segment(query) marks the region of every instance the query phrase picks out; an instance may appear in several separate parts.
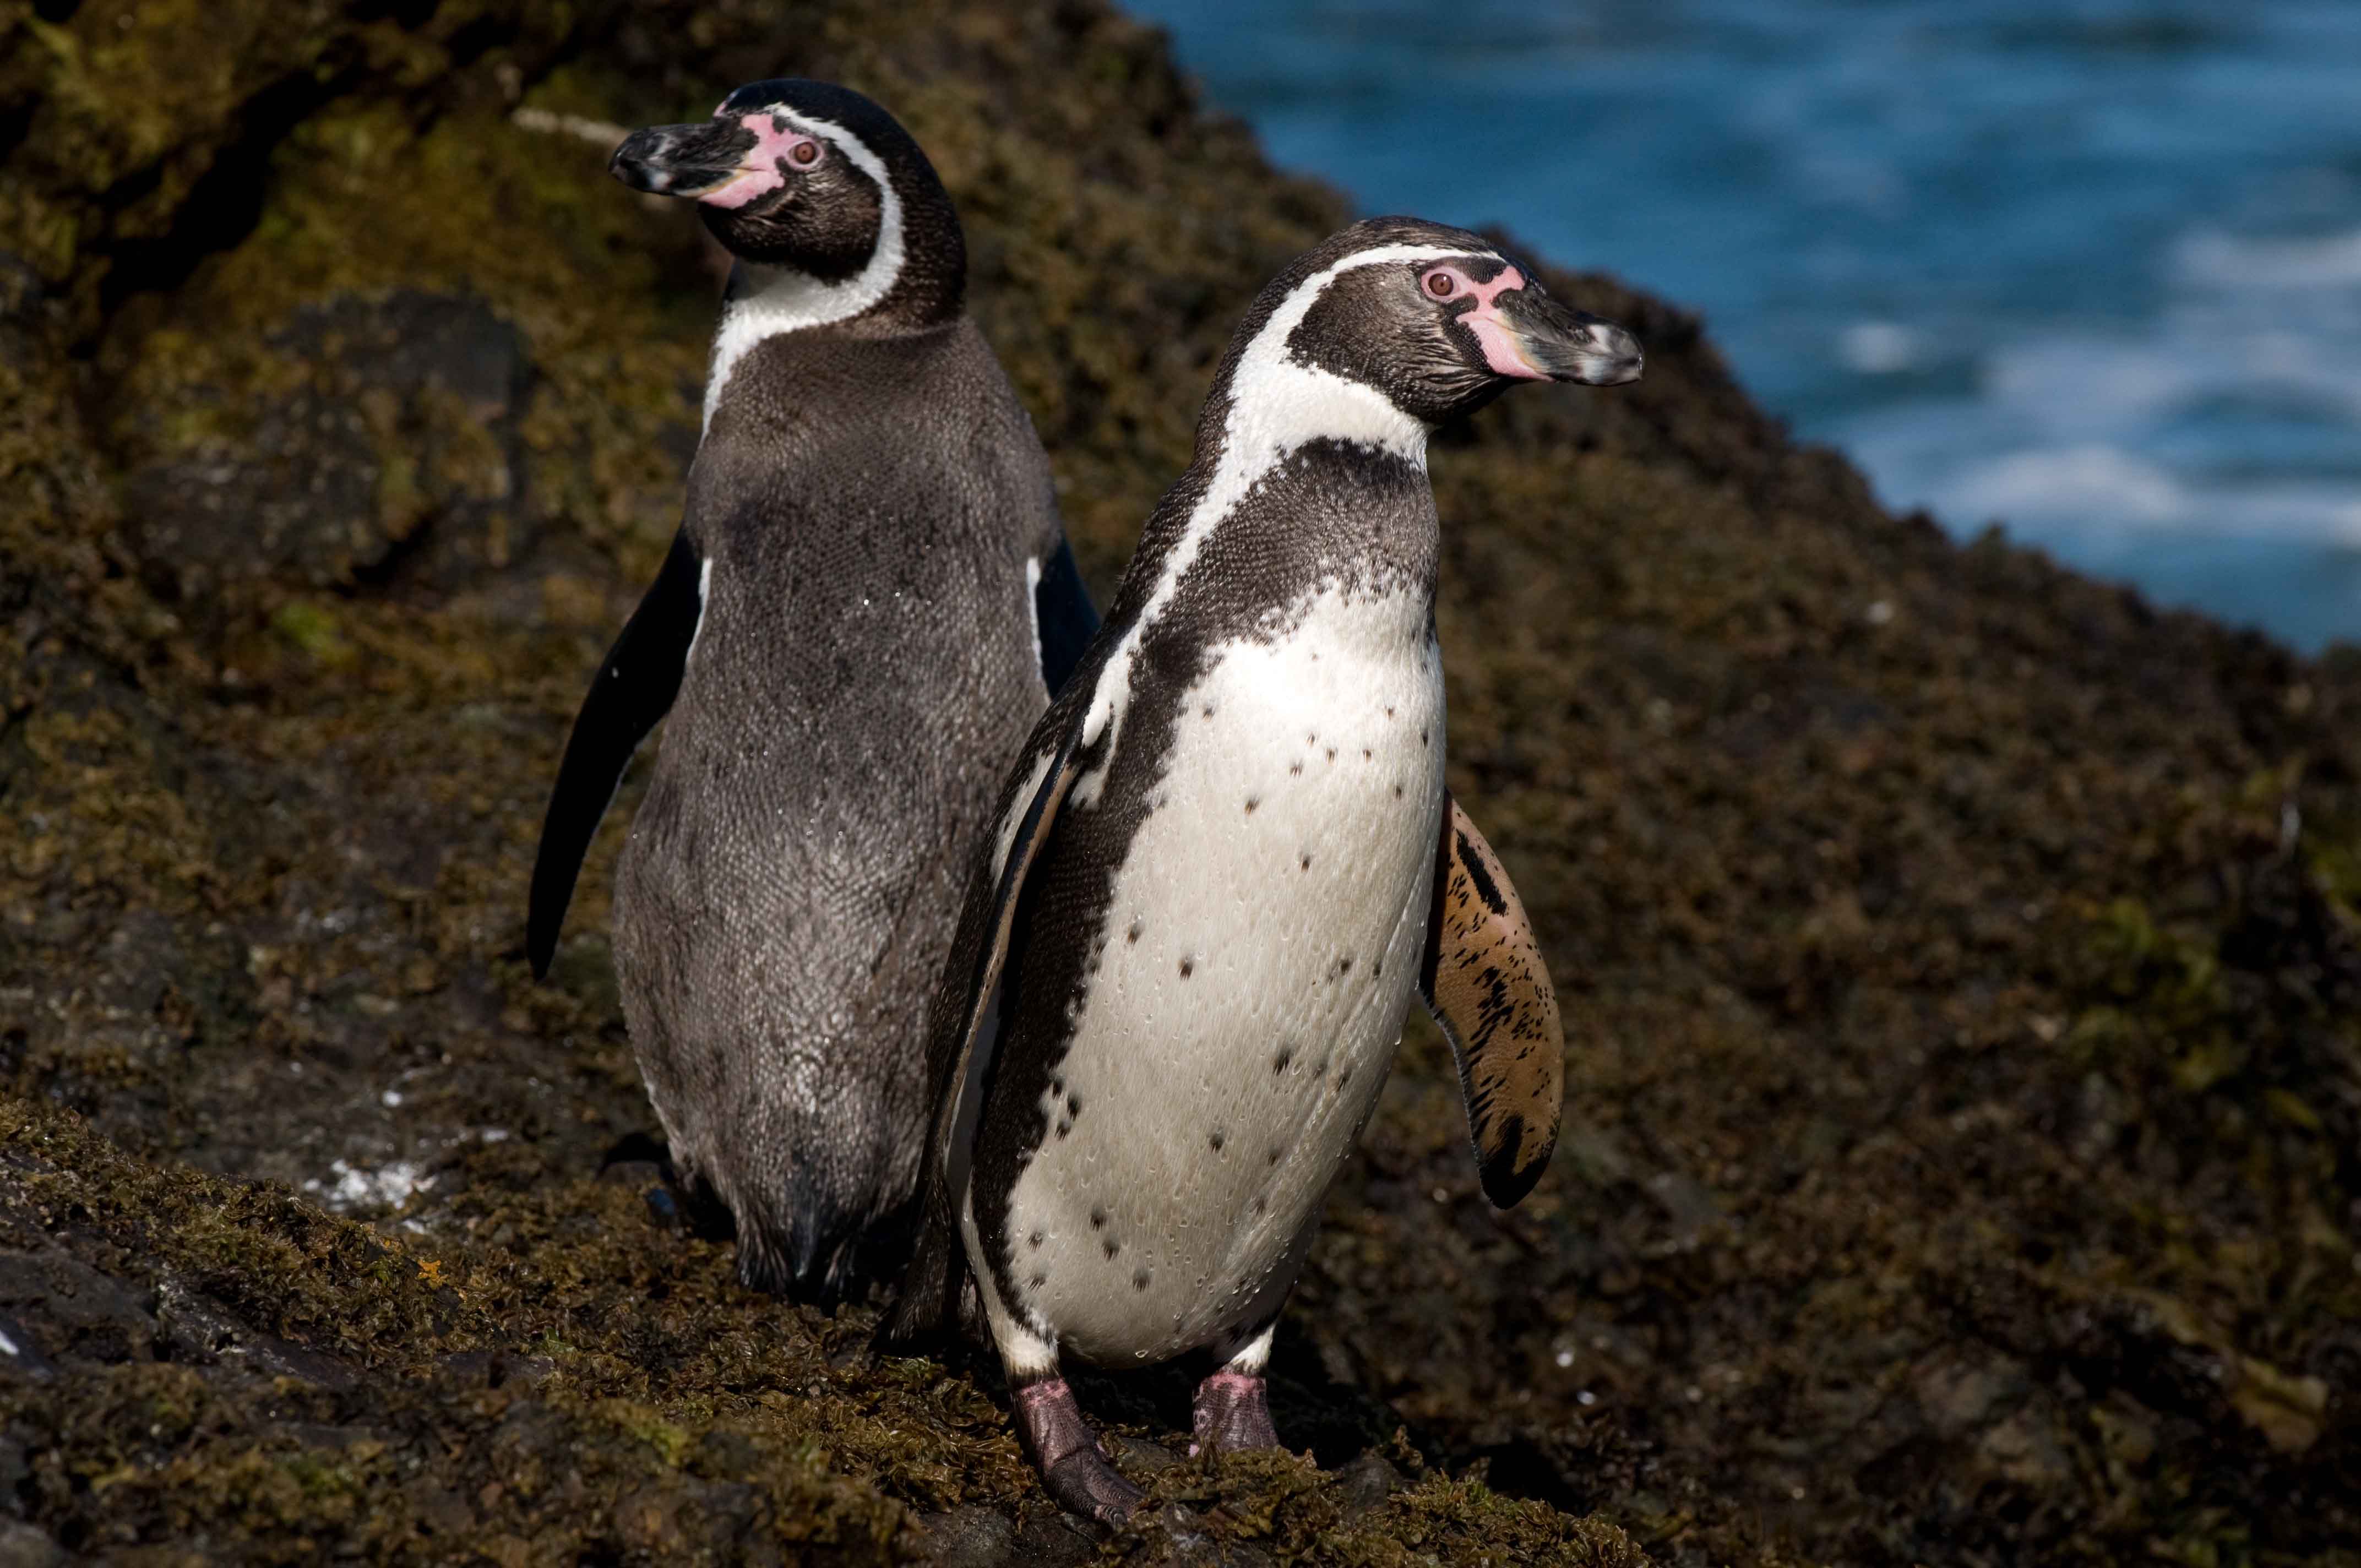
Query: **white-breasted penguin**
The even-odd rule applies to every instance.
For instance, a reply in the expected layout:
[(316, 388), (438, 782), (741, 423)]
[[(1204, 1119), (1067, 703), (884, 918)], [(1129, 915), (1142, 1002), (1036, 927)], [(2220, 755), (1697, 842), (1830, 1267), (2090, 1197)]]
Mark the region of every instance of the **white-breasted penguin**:
[(929, 1050), (937, 1102), (922, 1235), (883, 1342), (910, 1345), (978, 1310), (1007, 1372), (1021, 1431), (1050, 1489), (1067, 1507), (1113, 1521), (1139, 1496), (1104, 1459), (1058, 1368), (1061, 1355), (1126, 1366), (1210, 1350), (1194, 1411), (1198, 1441), (1229, 1448), (1274, 1444), (1262, 1376), (1277, 1318), (1304, 1258), (1323, 1195), (1374, 1106), (1415, 986), (1457, 1050), (1484, 1189), (1503, 1208), (1529, 1191), (1554, 1147), (1562, 1097), (1563, 1041), (1553, 992), (1513, 889), (1444, 784), (1444, 683), (1433, 615), (1439, 538), (1424, 453), (1431, 430), (1524, 379), (1618, 384), (1640, 374), (1640, 349), (1622, 329), (1565, 307), (1477, 234), (1389, 217), (1351, 226), (1288, 267), (1257, 299), (1215, 375), (1188, 470), (1155, 510), (1104, 625), (1027, 745), (972, 883)]
[(857, 1273), (857, 1243), (908, 1221), (930, 1109), (925, 1089), (926, 1006), (953, 938), (962, 884), (1007, 767), (1098, 623), (1061, 532), (1045, 453), (994, 354), (964, 311), (965, 248), (958, 214), (921, 148), (889, 114), (861, 93), (825, 82), (774, 79), (732, 92), (708, 122), (635, 131), (613, 155), (612, 172), (632, 188), (695, 200), (708, 228), (736, 259), (720, 314), (682, 525), (660, 573), (591, 682), (550, 799), (532, 887), (527, 954), (545, 976), (586, 849), (636, 745), (670, 713), (616, 876), (613, 952), (629, 1032), (678, 1178), (725, 1203), (737, 1223), (740, 1275), (748, 1284), (825, 1300)]

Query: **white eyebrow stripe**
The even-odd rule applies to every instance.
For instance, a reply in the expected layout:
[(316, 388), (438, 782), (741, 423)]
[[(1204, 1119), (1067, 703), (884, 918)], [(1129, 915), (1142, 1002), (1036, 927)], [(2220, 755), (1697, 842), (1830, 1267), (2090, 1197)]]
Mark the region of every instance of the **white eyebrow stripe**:
[(876, 183), (880, 192), (879, 236), (872, 257), (858, 275), (838, 282), (826, 282), (793, 269), (741, 261), (738, 265), (755, 286), (726, 303), (715, 338), (703, 405), (703, 427), (708, 427), (733, 369), (745, 354), (769, 337), (852, 318), (872, 308), (891, 291), (906, 260), (902, 204), (884, 161), (843, 126), (784, 108), (742, 110), (743, 114), (774, 115), (806, 134), (828, 142)]

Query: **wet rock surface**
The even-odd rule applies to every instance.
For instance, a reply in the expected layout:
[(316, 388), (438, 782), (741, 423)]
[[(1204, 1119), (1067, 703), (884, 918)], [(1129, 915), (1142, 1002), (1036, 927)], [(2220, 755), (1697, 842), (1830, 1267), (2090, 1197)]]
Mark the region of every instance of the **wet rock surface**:
[(398, 576), (446, 589), (497, 571), (532, 549), (518, 522), (530, 514), (518, 419), (529, 397), (531, 368), (522, 336), (479, 301), (401, 291), (379, 300), (345, 298), (300, 310), (269, 346), (306, 374), (299, 389), (266, 391), (247, 411), (221, 408), (211, 387), (192, 388), (192, 407), (161, 411), (159, 420), (209, 418), (230, 429), (214, 440), (135, 468), (124, 480), (127, 541), (145, 584), (161, 602), (180, 607), (210, 601), (236, 578), (275, 580), (326, 588), (385, 586)]
[[(931, 150), (971, 223), (975, 305), (1051, 449), (1080, 557), (1103, 592), (1187, 444), (1214, 356), (1261, 280), (1345, 215), (1332, 193), (1268, 171), (1239, 128), (1202, 115), (1152, 32), (1093, 4), (275, 5), (83, 3), (1, 10), (0, 568), (0, 1562), (1091, 1562), (1103, 1545), (1050, 1510), (1016, 1449), (990, 1369), (865, 1358), (866, 1308), (829, 1319), (738, 1289), (726, 1243), (667, 1205), (606, 955), (607, 875), (632, 787), (592, 857), (551, 985), (528, 981), (521, 918), (539, 808), (579, 691), (668, 543), (694, 431), (714, 285), (694, 218), (613, 186), (598, 127), (690, 117), (739, 82), (789, 71), (846, 79), (890, 103)], [(1880, 509), (1839, 459), (1794, 445), (1732, 386), (1696, 321), (1604, 277), (1560, 276), (1561, 292), (1640, 334), (1649, 377), (1615, 393), (1528, 392), (1436, 442), (1454, 784), (1516, 875), (1567, 1005), (1570, 1120), (1554, 1169), (1512, 1214), (1481, 1200), (1447, 1052), (1415, 1025), (1281, 1333), (1272, 1406), (1298, 1455), (1186, 1460), (1187, 1374), (1077, 1378), (1151, 1505), (1106, 1551), (1133, 1563), (2361, 1563), (2361, 660), (2315, 662)]]

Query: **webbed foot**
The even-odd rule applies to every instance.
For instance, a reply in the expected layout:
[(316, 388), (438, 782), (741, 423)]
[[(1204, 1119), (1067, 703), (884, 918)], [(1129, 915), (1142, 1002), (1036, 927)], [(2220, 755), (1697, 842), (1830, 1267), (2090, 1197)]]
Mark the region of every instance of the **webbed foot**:
[(1260, 1375), (1224, 1368), (1213, 1373), (1200, 1384), (1193, 1398), (1193, 1452), (1206, 1447), (1224, 1452), (1279, 1447), (1279, 1440), (1268, 1410), (1267, 1380)]
[(1013, 1401), (1024, 1438), (1050, 1494), (1067, 1509), (1112, 1527), (1124, 1523), (1143, 1498), (1143, 1492), (1122, 1476), (1106, 1459), (1064, 1379), (1052, 1377), (1022, 1385), (1013, 1389)]

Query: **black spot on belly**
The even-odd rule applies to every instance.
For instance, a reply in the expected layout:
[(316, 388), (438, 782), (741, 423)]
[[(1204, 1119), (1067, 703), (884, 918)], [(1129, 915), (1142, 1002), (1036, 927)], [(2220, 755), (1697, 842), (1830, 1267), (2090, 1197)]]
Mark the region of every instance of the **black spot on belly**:
[(1209, 1139), (1210, 1147), (1217, 1153), (1223, 1149), (1226, 1141), (1224, 1131), (1216, 1128), (1211, 1134)]
[(1389, 706), (1384, 708), (1385, 715), (1389, 720), (1395, 717), (1395, 707)]
[(1293, 1058), (1292, 1047), (1282, 1047), (1274, 1056), (1272, 1061), (1272, 1069), (1275, 1075), (1284, 1074)]
[(1078, 1094), (1069, 1093), (1066, 1102), (1068, 1117), (1078, 1117), (1080, 1110), (1080, 1102)]
[(1251, 1201), (1251, 1210), (1253, 1213), (1258, 1216), (1267, 1212), (1268, 1204), (1267, 1197), (1258, 1193)]
[(1335, 759), (1336, 751), (1334, 748), (1328, 748), (1325, 752), (1325, 760), (1333, 763)]
[(1303, 770), (1302, 764), (1300, 761), (1290, 764), (1290, 775), (1301, 775)]
[(1046, 1285), (1046, 1274), (1040, 1273), (1035, 1273), (1030, 1278), (1029, 1282), (1032, 1288), (1038, 1290)]
[(1363, 754), (1365, 761), (1373, 759), (1373, 751), (1369, 749), (1364, 749)]
[(1056, 1137), (1062, 1139), (1068, 1136), (1071, 1132), (1072, 1124), (1071, 1121), (1061, 1119), (1056, 1125), (1054, 1130)]
[(1136, 919), (1129, 926), (1126, 935), (1127, 944), (1137, 944), (1142, 933), (1142, 923)]
[(1180, 960), (1179, 967), (1179, 973), (1183, 980), (1190, 978), (1193, 972), (1193, 959), (1190, 958), (1184, 958)]
[(1038, 1248), (1043, 1245), (1046, 1234), (1037, 1229), (1028, 1235), (1028, 1245), (1033, 1248)]
[(1300, 866), (1301, 870), (1308, 872), (1312, 863), (1312, 855), (1308, 852), (1303, 852), (1300, 857)]
[(1202, 714), (1203, 718), (1210, 719), (1214, 717), (1215, 709), (1214, 705), (1207, 704), (1202, 707)]
[(1282, 1146), (1275, 1145), (1269, 1148), (1268, 1155), (1268, 1164), (1273, 1167), (1277, 1166), (1280, 1163), (1284, 1151)]
[(1120, 1241), (1109, 1238), (1103, 1243), (1103, 1251), (1104, 1257), (1111, 1260), (1119, 1255), (1121, 1248)]
[(1106, 1221), (1106, 1215), (1103, 1208), (1094, 1206), (1090, 1216), (1090, 1225), (1094, 1231), (1103, 1228)]
[(1136, 1291), (1144, 1291), (1148, 1289), (1151, 1280), (1151, 1272), (1146, 1268), (1140, 1268), (1135, 1272), (1132, 1282)]
[(1422, 727), (1420, 737), (1422, 747), (1427, 746), (1429, 742), (1429, 729)]
[(1341, 958), (1338, 962), (1337, 972), (1340, 977), (1350, 972), (1354, 960), (1350, 954)]
[(1404, 794), (1404, 787), (1401, 784), (1398, 783), (1393, 785), (1393, 796), (1398, 799), (1402, 797)]
[(1259, 803), (1258, 796), (1248, 796), (1244, 806), (1244, 814), (1250, 815), (1257, 808)]

